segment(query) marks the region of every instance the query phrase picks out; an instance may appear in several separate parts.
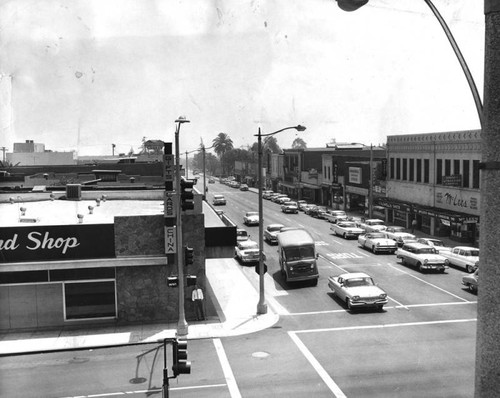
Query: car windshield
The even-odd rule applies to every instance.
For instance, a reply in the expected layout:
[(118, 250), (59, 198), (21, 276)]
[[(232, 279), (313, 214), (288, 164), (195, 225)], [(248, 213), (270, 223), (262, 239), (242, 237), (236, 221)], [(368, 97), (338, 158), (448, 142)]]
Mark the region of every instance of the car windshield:
[(340, 228), (341, 227), (346, 228), (351, 228), (356, 227), (356, 224), (353, 222), (343, 222), (338, 224)]
[(285, 251), (285, 255), (287, 260), (289, 261), (293, 261), (303, 259), (310, 259), (314, 258), (314, 248), (311, 246), (304, 246), (302, 247), (294, 247), (286, 248)]
[(247, 231), (243, 230), (239, 230), (241, 231), (237, 231), (237, 236), (244, 237), (248, 236), (248, 235)]
[(417, 251), (418, 254), (435, 254), (435, 250), (431, 247), (427, 248), (422, 248)]
[(258, 244), (255, 242), (250, 242), (246, 241), (248, 242), (242, 242), (238, 245), (241, 247), (239, 248), (243, 250), (254, 249), (258, 249)]
[(258, 216), (258, 212), (248, 212), (247, 211), (246, 216)]
[(385, 235), (382, 233), (369, 233), (371, 234), (367, 234), (367, 238), (375, 239), (380, 238), (385, 238)]
[(367, 225), (374, 225), (372, 226), (378, 225), (382, 225), (383, 227), (384, 223), (385, 222), (378, 220), (369, 220), (365, 223), (367, 223)]
[(369, 286), (374, 285), (372, 278), (368, 277), (361, 277), (357, 278), (352, 278), (344, 280), (344, 286), (348, 287), (352, 287)]

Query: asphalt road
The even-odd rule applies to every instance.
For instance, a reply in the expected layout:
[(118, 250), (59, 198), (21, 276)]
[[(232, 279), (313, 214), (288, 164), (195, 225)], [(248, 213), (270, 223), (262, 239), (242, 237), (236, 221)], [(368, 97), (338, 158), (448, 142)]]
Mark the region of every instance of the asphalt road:
[[(189, 358), (192, 362), (192, 373), (170, 381), (170, 397), (346, 397), (472, 397), (473, 393), (476, 326), (476, 296), (467, 291), (460, 283), (464, 271), (451, 268), (444, 274), (425, 274), (400, 264), (394, 255), (384, 254), (375, 255), (358, 247), (357, 241), (331, 236), (328, 222), (311, 218), (303, 214), (283, 215), (276, 204), (264, 200), (265, 225), (278, 222), (288, 226), (301, 226), (309, 230), (316, 241), (320, 279), (317, 287), (300, 284), (288, 285), (282, 280), (279, 270), (276, 246), (265, 245), (269, 273), (265, 276), (268, 302), (280, 315), (280, 321), (272, 328), (250, 335), (189, 342)], [(78, 397), (161, 396), (163, 350), (150, 346), (133, 347), (24, 357), (4, 358), (0, 361), (1, 384), (0, 395), (12, 397)], [(382, 311), (362, 310), (351, 312), (330, 293), (326, 278), (346, 271), (362, 271), (370, 274), (389, 295), (389, 302)], [(244, 211), (257, 210), (257, 195), (251, 192), (243, 192), (217, 183), (209, 185), (208, 201), (213, 193), (223, 193), (229, 202), (220, 208), (241, 227)], [(253, 284), (258, 288), (258, 277), (253, 268), (236, 264)], [(246, 227), (254, 240), (258, 240), (258, 227)]]

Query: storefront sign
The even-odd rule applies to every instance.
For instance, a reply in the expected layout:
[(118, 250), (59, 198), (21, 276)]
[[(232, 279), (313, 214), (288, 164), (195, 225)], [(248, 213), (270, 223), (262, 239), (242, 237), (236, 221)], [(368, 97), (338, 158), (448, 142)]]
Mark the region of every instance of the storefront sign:
[(103, 224), (99, 225), (76, 225), (54, 226), (8, 227), (0, 229), (0, 263), (31, 261), (54, 260), (86, 259), (91, 258), (110, 258), (115, 257), (114, 228), (113, 224)]
[(436, 190), (436, 206), (442, 208), (458, 212), (466, 212), (471, 211), (472, 215), (479, 215), (479, 193), (466, 191), (465, 190), (449, 188), (450, 189), (440, 189)]
[(168, 254), (174, 254), (177, 252), (176, 247), (177, 249), (176, 241), (177, 243), (176, 236), (176, 232), (175, 227), (165, 227), (165, 253)]
[(357, 184), (361, 184), (362, 180), (362, 169), (359, 167), (349, 167), (349, 182), (352, 183)]

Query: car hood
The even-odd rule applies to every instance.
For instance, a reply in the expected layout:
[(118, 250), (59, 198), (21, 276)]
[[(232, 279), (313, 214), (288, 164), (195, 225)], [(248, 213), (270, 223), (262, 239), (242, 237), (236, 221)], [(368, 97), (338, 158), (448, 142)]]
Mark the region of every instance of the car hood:
[(376, 225), (368, 225), (365, 227), (369, 228), (374, 231), (384, 231), (386, 228), (386, 226)]
[(249, 255), (258, 254), (259, 252), (259, 250), (257, 249), (244, 249), (246, 250), (241, 250), (241, 253), (244, 255)]
[(424, 259), (426, 259), (430, 261), (445, 261), (446, 259), (445, 257), (437, 254), (419, 254), (418, 256)]
[(339, 225), (339, 229), (354, 233), (361, 233), (364, 231), (360, 228), (354, 227), (346, 227), (348, 228), (340, 227)]
[(349, 294), (354, 295), (352, 296), (357, 295), (361, 297), (376, 297), (380, 295), (381, 294), (385, 294), (387, 293), (377, 286), (371, 286), (367, 286), (349, 287), (345, 287), (345, 289)]
[(393, 239), (381, 238), (377, 238), (373, 239), (366, 239), (376, 244), (387, 245), (396, 245), (396, 243)]

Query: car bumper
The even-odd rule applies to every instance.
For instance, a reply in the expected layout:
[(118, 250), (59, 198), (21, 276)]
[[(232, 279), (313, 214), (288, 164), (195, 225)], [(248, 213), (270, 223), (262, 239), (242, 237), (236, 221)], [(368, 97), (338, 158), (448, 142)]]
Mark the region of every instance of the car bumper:
[(378, 299), (378, 298), (373, 300), (367, 299), (361, 299), (357, 301), (355, 301), (351, 300), (351, 303), (350, 303), (353, 308), (368, 307), (377, 307), (385, 305), (388, 303), (388, 299)]
[(448, 266), (443, 264), (422, 264), (421, 268), (423, 269), (430, 270), (443, 271), (448, 268)]
[(256, 257), (242, 257), (241, 260), (244, 263), (252, 263), (259, 262), (259, 258), (258, 256)]

